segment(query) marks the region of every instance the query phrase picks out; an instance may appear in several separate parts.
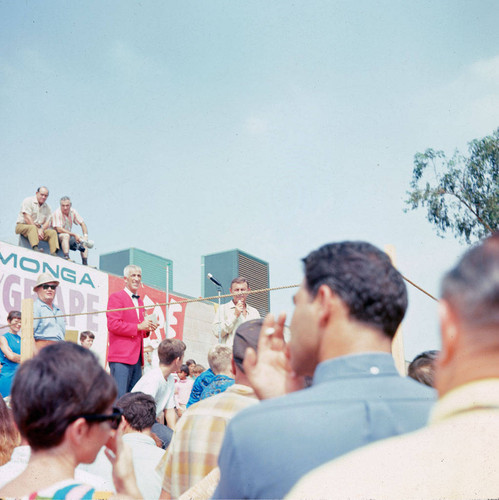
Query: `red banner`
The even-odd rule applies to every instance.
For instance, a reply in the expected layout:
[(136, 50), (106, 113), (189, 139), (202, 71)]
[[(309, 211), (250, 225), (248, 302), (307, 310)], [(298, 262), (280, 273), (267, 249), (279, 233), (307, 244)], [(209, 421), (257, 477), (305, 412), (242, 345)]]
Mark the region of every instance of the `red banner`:
[[(166, 304), (166, 293), (146, 285), (142, 284), (138, 292), (144, 302), (147, 314), (154, 314), (158, 317), (159, 327), (156, 331), (151, 333), (150, 340), (162, 340), (166, 338), (172, 338), (183, 339), (183, 333), (186, 303), (179, 304), (175, 303), (186, 299), (173, 295), (169, 294), (169, 299), (170, 303), (174, 302), (169, 308), (169, 327), (168, 335), (165, 331), (166, 327), (166, 306), (157, 306), (156, 304)], [(124, 288), (124, 279), (120, 277), (109, 275), (109, 295)]]

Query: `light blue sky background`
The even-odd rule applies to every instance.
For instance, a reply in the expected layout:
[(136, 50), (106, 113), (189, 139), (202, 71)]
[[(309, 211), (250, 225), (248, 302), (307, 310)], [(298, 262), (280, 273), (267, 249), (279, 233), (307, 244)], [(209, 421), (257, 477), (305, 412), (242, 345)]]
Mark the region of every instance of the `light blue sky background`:
[[(413, 154), (430, 146), (452, 153), (455, 147), (465, 150), (467, 141), (490, 134), (499, 124), (499, 2), (491, 1), (274, 1), (43, 1), (0, 1), (0, 159), (3, 175), (0, 220), (0, 239), (15, 244), (14, 224), (22, 199), (33, 194), (40, 183), (50, 187), (49, 203), (54, 210), (61, 195), (70, 195), (75, 208), (84, 216), (96, 245), (89, 262), (97, 266), (98, 255), (134, 246), (174, 260), (174, 290), (195, 296), (200, 295), (201, 255), (237, 248), (270, 262), (272, 287), (301, 282), (301, 257), (325, 242), (347, 239), (365, 239), (381, 247), (388, 243), (396, 246), (398, 265), (402, 273), (436, 295), (442, 274), (465, 248), (451, 238), (439, 239), (421, 211), (404, 214), (404, 201), (411, 176)], [(439, 348), (435, 303), (411, 288), (409, 312), (404, 327), (407, 360), (426, 348)], [(292, 311), (290, 290), (271, 294), (272, 310)]]

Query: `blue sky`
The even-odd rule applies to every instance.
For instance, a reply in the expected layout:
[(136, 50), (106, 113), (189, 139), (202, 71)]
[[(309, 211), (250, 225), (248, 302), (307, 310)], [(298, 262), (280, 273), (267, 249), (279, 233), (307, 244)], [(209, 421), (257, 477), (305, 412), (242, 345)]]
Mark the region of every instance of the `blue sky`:
[[(200, 295), (201, 255), (237, 248), (270, 262), (272, 287), (301, 282), (300, 258), (325, 242), (361, 238), (380, 246), (394, 244), (401, 272), (436, 295), (442, 274), (465, 248), (451, 237), (439, 239), (422, 212), (403, 213), (404, 201), (411, 177), (413, 154), (430, 146), (451, 153), (456, 147), (465, 150), (467, 141), (490, 134), (499, 124), (499, 2), (489, 1), (276, 1), (71, 1), (0, 1), (0, 151), (4, 185), (0, 215), (0, 239), (15, 244), (14, 224), (22, 200), (43, 183), (51, 189), (48, 202), (54, 210), (61, 195), (69, 195), (85, 220), (96, 246), (89, 263), (98, 265), (98, 255), (134, 246), (174, 260), (174, 290), (194, 296)], [(410, 307), (404, 328), (407, 359), (426, 349), (439, 347), (435, 304), (418, 291), (410, 290)], [(290, 290), (271, 294), (272, 310), (292, 311)]]

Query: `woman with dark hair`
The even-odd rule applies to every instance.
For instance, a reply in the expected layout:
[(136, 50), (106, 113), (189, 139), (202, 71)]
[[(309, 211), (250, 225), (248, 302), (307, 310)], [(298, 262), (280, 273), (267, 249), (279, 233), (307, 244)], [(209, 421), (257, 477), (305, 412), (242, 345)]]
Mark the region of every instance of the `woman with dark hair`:
[(15, 426), (11, 411), (10, 411), (2, 398), (0, 398), (0, 467), (9, 461), (13, 450), (20, 443), (20, 436)]
[(15, 422), (22, 436), (31, 447), (31, 455), (26, 470), (0, 490), (0, 498), (82, 498), (108, 498), (111, 494), (97, 493), (92, 487), (74, 481), (74, 470), (79, 463), (92, 463), (102, 446), (107, 445), (106, 455), (113, 464), (113, 477), (117, 493), (139, 498), (140, 494), (136, 485), (130, 451), (124, 448), (121, 437), (116, 431), (121, 421), (121, 410), (112, 407), (117, 391), (113, 378), (103, 370), (94, 354), (85, 348), (69, 342), (58, 342), (44, 348), (33, 358), (23, 363), (18, 370), (12, 386), (11, 401)]
[(19, 365), (20, 361), (21, 338), (19, 334), (21, 327), (21, 313), (18, 311), (12, 311), (8, 313), (7, 321), (11, 330), (0, 337), (0, 363), (2, 367), (0, 374), (0, 395), (4, 398), (10, 395), (11, 386), (14, 375)]

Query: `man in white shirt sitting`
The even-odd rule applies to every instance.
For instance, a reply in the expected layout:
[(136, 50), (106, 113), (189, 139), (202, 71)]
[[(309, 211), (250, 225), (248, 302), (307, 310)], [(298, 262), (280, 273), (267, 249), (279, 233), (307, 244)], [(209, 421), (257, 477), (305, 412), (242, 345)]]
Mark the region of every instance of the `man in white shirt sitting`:
[[(158, 436), (161, 440), (165, 449), (170, 442), (177, 419), (175, 408), (174, 388), (174, 375), (182, 366), (184, 354), (186, 346), (181, 340), (175, 339), (165, 339), (160, 344), (158, 348), (159, 367), (151, 369), (144, 375), (140, 379), (133, 388), (131, 393), (140, 392), (151, 395), (154, 399), (156, 403), (156, 416), (158, 421), (152, 426), (152, 432)], [(166, 419), (166, 425), (162, 424)]]

